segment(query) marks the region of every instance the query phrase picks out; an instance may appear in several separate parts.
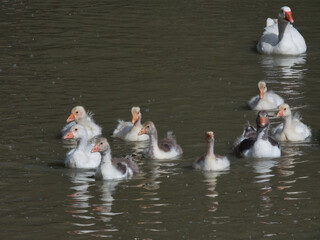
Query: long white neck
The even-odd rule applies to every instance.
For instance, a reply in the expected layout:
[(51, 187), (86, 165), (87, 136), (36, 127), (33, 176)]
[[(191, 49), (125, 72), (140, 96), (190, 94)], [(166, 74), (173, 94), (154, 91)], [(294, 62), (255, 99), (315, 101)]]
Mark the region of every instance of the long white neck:
[(80, 149), (85, 149), (87, 145), (88, 137), (86, 133), (85, 135), (81, 137), (78, 141), (78, 143), (77, 148)]
[(112, 157), (111, 154), (111, 150), (106, 150), (108, 151), (101, 152), (101, 164), (104, 164), (111, 165), (111, 161)]
[(158, 142), (158, 137), (156, 129), (149, 137), (150, 137), (150, 144), (149, 142), (150, 146), (150, 149), (159, 149)]
[(279, 30), (278, 39), (278, 43), (281, 42), (286, 34), (289, 33), (289, 28), (290, 23), (289, 22), (282, 19), (278, 19), (278, 32)]
[(210, 161), (212, 164), (212, 162), (216, 163), (217, 162), (216, 158), (214, 154), (214, 142), (212, 141), (211, 140), (208, 144), (208, 148), (206, 157), (205, 158), (205, 165), (209, 164), (210, 166)]
[(141, 117), (139, 117), (137, 121), (134, 123), (133, 128), (136, 128), (140, 130), (142, 127), (141, 121)]
[(292, 121), (292, 117), (291, 114), (287, 116), (286, 116), (284, 121), (284, 125), (283, 129), (285, 129), (291, 126)]

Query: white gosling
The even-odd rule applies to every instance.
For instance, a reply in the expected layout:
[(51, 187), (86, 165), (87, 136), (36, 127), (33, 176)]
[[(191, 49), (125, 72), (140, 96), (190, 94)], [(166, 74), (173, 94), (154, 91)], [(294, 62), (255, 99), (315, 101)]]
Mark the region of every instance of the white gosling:
[(312, 134), (310, 128), (303, 123), (302, 123), (300, 118), (299, 115), (295, 114), (295, 116), (292, 116), (291, 110), (288, 104), (283, 104), (279, 106), (279, 111), (278, 109), (277, 117), (284, 117), (284, 123), (283, 123), (279, 125), (273, 130), (273, 134), (275, 138), (279, 141), (302, 141), (309, 137), (311, 137)]
[(66, 121), (68, 123), (62, 130), (62, 136), (65, 136), (66, 133), (70, 131), (71, 127), (76, 124), (82, 125), (86, 130), (88, 135), (88, 140), (89, 140), (99, 135), (101, 135), (102, 130), (101, 127), (96, 124), (93, 119), (93, 114), (87, 114), (86, 110), (81, 106), (77, 106), (72, 109), (72, 110), (70, 115)]
[(286, 6), (281, 8), (278, 15), (278, 19), (267, 18), (265, 30), (262, 35), (260, 40), (257, 45), (257, 50), (259, 53), (271, 55), (271, 54), (280, 55), (298, 55), (302, 53), (306, 52), (307, 48), (305, 41), (303, 37), (291, 24), (294, 22), (292, 17), (291, 10), (289, 7)]
[(88, 136), (86, 130), (82, 125), (76, 124), (71, 129), (64, 137), (64, 139), (73, 139), (77, 141), (77, 146), (76, 148), (69, 151), (66, 156), (65, 162), (65, 166), (69, 168), (85, 168), (87, 169), (96, 168), (99, 166), (101, 158), (100, 154), (96, 153), (97, 154), (92, 154), (90, 153), (92, 146), (93, 145), (88, 144)]
[(250, 101), (248, 102), (248, 106), (253, 110), (268, 110), (275, 109), (284, 102), (283, 98), (278, 95), (272, 91), (267, 91), (267, 87), (265, 82), (263, 81), (259, 81), (258, 85), (259, 95), (252, 97)]
[(132, 121), (130, 122), (126, 122), (122, 120), (118, 120), (118, 124), (116, 128), (113, 133), (113, 136), (127, 141), (144, 141), (149, 140), (149, 136), (147, 135), (138, 135), (138, 134), (142, 127), (141, 120), (141, 114), (140, 107), (132, 107), (131, 111), (132, 115)]
[(256, 121), (257, 123), (257, 127), (256, 134), (252, 131), (248, 136), (244, 137), (242, 141), (238, 143), (235, 147), (235, 151), (238, 157), (243, 157), (266, 158), (273, 158), (281, 156), (281, 150), (278, 142), (269, 136), (268, 135), (268, 131), (269, 121), (268, 116), (266, 111), (259, 111), (257, 117)]
[(207, 153), (198, 159), (194, 162), (193, 167), (196, 169), (207, 171), (216, 171), (223, 170), (229, 167), (230, 163), (227, 157), (218, 155), (217, 156), (214, 152), (214, 135), (212, 131), (210, 131), (206, 133), (206, 139), (208, 143), (208, 149)]
[(126, 178), (130, 177), (134, 174), (139, 172), (138, 167), (135, 162), (131, 159), (123, 158), (112, 158), (111, 153), (111, 149), (109, 144), (106, 138), (97, 138), (94, 146), (91, 151), (93, 155), (98, 152), (101, 154), (101, 162), (95, 173), (95, 178), (98, 179), (106, 180)]
[(172, 133), (170, 132), (167, 133), (167, 138), (166, 138), (162, 140), (158, 141), (158, 137), (157, 130), (153, 122), (149, 121), (148, 121), (143, 124), (143, 125), (139, 133), (138, 134), (140, 135), (145, 134), (149, 135), (150, 139), (150, 142), (148, 151), (146, 152), (146, 156), (153, 159), (170, 159), (178, 156), (182, 154), (183, 153), (182, 149), (176, 142), (176, 140)]

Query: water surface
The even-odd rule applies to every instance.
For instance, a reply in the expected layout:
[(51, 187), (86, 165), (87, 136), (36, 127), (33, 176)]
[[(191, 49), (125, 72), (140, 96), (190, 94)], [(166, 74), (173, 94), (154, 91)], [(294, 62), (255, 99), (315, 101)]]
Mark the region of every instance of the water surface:
[[(253, 48), (263, 30), (266, 17), (276, 17), (279, 8), (288, 3), (240, 1), (66, 1), (2, 1), (0, 11), (0, 22), (2, 28), (0, 70), (1, 92), (0, 144), (1, 152), (1, 239), (83, 239), (104, 237), (123, 239), (320, 239), (319, 204), (319, 129), (320, 125), (319, 84), (319, 20), (314, 18), (314, 1), (290, 1), (295, 25), (305, 38), (308, 46), (307, 54), (296, 57), (271, 57), (258, 55)], [(246, 108), (246, 102), (257, 93), (256, 85), (259, 80), (266, 81), (269, 88), (282, 95), (294, 111), (299, 111), (305, 123), (312, 128), (313, 136), (310, 141), (282, 144), (282, 157), (275, 159), (236, 159), (232, 153), (232, 144), (249, 120), (253, 124), (257, 113)], [(74, 105), (83, 105), (94, 113), (96, 122), (103, 127), (103, 134), (109, 139), (114, 157), (135, 153), (141, 173), (131, 180), (101, 182), (90, 178), (95, 171), (75, 171), (62, 167), (67, 150), (58, 135)], [(162, 138), (168, 130), (173, 130), (184, 151), (183, 156), (176, 160), (158, 161), (141, 158), (141, 146), (110, 138), (118, 119), (129, 120), (131, 106), (141, 106), (143, 119), (154, 121)], [(230, 169), (219, 173), (205, 173), (191, 169), (192, 162), (206, 151), (204, 132), (214, 130), (216, 139), (215, 151), (228, 156), (231, 162)], [(271, 117), (273, 127), (282, 120)]]

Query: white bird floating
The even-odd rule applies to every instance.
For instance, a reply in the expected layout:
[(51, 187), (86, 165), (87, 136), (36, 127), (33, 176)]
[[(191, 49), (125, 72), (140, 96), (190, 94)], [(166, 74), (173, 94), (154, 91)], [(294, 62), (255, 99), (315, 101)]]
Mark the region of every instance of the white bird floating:
[(259, 53), (271, 55), (271, 54), (280, 55), (298, 55), (306, 52), (307, 48), (305, 41), (303, 37), (291, 24), (294, 22), (292, 16), (290, 7), (285, 6), (280, 9), (280, 11), (278, 15), (278, 19), (267, 18), (265, 30), (262, 35), (260, 40), (257, 45), (257, 50)]

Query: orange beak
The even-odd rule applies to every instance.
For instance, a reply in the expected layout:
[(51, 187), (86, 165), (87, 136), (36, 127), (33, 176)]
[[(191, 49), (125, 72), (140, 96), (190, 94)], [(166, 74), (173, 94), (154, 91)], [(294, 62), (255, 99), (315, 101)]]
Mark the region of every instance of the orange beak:
[(136, 113), (132, 113), (132, 123), (134, 124), (138, 119), (138, 114)]
[(212, 138), (213, 136), (214, 135), (210, 132), (211, 133), (207, 133), (207, 137)]
[(146, 132), (145, 128), (142, 128), (138, 134), (138, 135), (142, 135), (147, 133)]
[(73, 139), (74, 137), (73, 132), (70, 130), (64, 137), (64, 139)]
[(279, 110), (277, 114), (277, 117), (283, 116), (283, 110)]
[(68, 123), (75, 120), (75, 116), (72, 112), (66, 121)]
[(97, 144), (92, 148), (91, 153), (98, 152), (99, 150), (99, 144)]
[(266, 125), (267, 121), (266, 122), (266, 117), (260, 117), (260, 123), (262, 126)]
[(292, 17), (292, 16), (291, 12), (285, 12), (285, 19), (291, 23), (295, 22), (294, 21)]
[(259, 89), (259, 98), (262, 99), (264, 95), (264, 93), (263, 89)]

